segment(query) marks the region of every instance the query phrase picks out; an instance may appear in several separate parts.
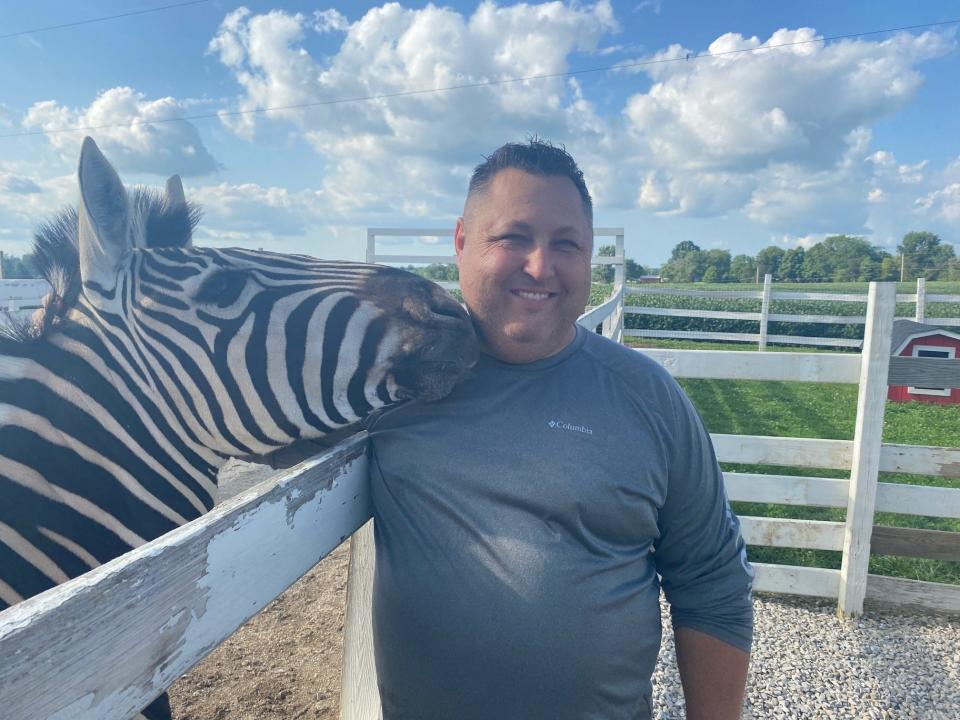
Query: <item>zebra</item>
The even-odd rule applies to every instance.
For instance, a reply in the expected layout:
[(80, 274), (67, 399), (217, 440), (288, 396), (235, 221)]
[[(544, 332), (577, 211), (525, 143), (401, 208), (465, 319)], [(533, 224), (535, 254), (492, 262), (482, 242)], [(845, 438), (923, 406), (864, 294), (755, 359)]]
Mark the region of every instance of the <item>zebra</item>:
[[(39, 229), (35, 241), (36, 256), (53, 291), (30, 321), (0, 337), (0, 610), (87, 571), (208, 511), (215, 502), (217, 470), (230, 458), (260, 455), (343, 431), (377, 408), (410, 399), (433, 400), (445, 396), (476, 361), (478, 341), (465, 310), (439, 286), (416, 275), (389, 267), (259, 251), (194, 247), (191, 240), (199, 211), (185, 201), (179, 177), (169, 179), (164, 193), (126, 190), (113, 168), (90, 137), (83, 141), (79, 164), (80, 206)], [(171, 717), (166, 694), (142, 712), (150, 720)]]

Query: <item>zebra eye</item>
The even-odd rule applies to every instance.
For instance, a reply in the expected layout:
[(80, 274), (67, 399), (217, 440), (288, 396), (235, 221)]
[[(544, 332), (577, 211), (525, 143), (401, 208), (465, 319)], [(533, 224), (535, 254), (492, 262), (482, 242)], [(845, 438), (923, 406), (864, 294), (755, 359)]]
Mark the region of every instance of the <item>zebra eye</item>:
[(247, 276), (244, 272), (226, 270), (218, 272), (205, 280), (195, 295), (195, 300), (200, 304), (215, 304), (221, 307), (227, 307), (237, 301), (246, 284)]

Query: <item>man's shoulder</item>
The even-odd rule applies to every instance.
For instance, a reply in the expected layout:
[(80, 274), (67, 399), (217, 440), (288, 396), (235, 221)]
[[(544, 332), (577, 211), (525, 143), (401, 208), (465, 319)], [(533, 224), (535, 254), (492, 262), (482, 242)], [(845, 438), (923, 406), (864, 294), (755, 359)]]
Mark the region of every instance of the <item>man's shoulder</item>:
[(588, 333), (582, 349), (586, 357), (613, 375), (630, 384), (642, 383), (646, 384), (651, 383), (671, 388), (675, 387), (675, 382), (667, 370), (640, 350), (629, 347), (594, 333)]

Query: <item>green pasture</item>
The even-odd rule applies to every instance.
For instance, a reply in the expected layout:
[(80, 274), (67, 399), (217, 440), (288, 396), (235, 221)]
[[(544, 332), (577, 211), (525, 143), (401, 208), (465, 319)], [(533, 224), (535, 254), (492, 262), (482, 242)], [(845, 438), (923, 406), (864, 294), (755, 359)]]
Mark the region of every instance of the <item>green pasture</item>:
[[(720, 433), (818, 438), (853, 439), (858, 387), (851, 385), (751, 381), (683, 380), (682, 384), (701, 414), (710, 431)], [(887, 403), (884, 427), (884, 441), (905, 444), (960, 447), (960, 405), (943, 406), (915, 403)], [(870, 573), (960, 585), (960, 561), (938, 561), (888, 556), (872, 556), (870, 563)], [(753, 561), (835, 568), (840, 568), (840, 552), (783, 548), (749, 547), (749, 555)], [(740, 515), (843, 521), (845, 509), (749, 503), (734, 503), (734, 510)], [(882, 513), (877, 513), (875, 524), (960, 532), (960, 520)], [(724, 469), (731, 471), (844, 478), (848, 473), (800, 468), (724, 464)], [(880, 481), (960, 488), (960, 479), (938, 478), (903, 474), (883, 473)]]

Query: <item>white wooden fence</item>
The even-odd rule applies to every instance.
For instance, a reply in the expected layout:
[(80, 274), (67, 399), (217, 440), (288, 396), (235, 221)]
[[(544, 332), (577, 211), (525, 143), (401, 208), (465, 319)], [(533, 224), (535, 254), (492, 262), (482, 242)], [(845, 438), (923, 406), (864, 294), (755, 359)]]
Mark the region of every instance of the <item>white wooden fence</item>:
[[(757, 343), (760, 350), (765, 350), (768, 343), (794, 345), (859, 348), (862, 343), (860, 339), (804, 336), (798, 335), (772, 335), (768, 333), (768, 323), (773, 322), (816, 324), (862, 325), (867, 322), (866, 315), (836, 315), (771, 313), (771, 301), (782, 300), (809, 301), (827, 301), (864, 304), (868, 297), (861, 293), (775, 291), (770, 274), (764, 277), (763, 290), (703, 290), (664, 288), (653, 285), (629, 285), (626, 290), (627, 297), (663, 296), (723, 299), (761, 299), (760, 312), (708, 310), (652, 307), (641, 305), (627, 305), (622, 312), (629, 315), (735, 320), (759, 322), (759, 333), (752, 333), (662, 329), (625, 329), (623, 334), (628, 337), (661, 338)], [(898, 294), (895, 300), (915, 304), (915, 321), (935, 325), (960, 327), (960, 317), (927, 317), (926, 304), (933, 302), (960, 303), (960, 295), (926, 294), (925, 278), (918, 278), (916, 293)]]
[[(364, 437), (361, 433), (328, 452), (277, 475), (188, 524), (86, 574), (0, 613), (0, 707), (5, 720), (92, 718), (124, 720), (144, 706), (345, 539), (353, 535), (345, 635), (342, 718), (371, 720), (379, 715), (370, 639), (370, 597), (373, 566), (369, 529), (353, 534), (370, 519)], [(895, 285), (871, 285), (863, 355), (646, 350), (676, 376), (789, 381), (858, 383), (860, 388), (854, 441), (718, 435), (713, 438), (721, 462), (849, 469), (850, 479), (725, 473), (725, 480), (731, 500), (847, 508), (845, 523), (744, 517), (743, 530), (748, 544), (832, 549), (844, 553), (841, 570), (771, 565), (757, 566), (757, 590), (838, 598), (838, 612), (847, 617), (862, 613), (864, 599), (909, 604), (960, 614), (960, 586), (874, 576), (866, 572), (870, 551), (957, 559), (959, 533), (873, 527), (874, 511), (960, 518), (960, 490), (877, 482), (880, 470), (960, 478), (959, 449), (882, 444), (883, 404), (887, 383), (960, 386), (960, 360), (888, 357), (894, 311)], [(580, 320), (593, 329), (616, 315), (617, 304), (610, 303)]]
[(22, 319), (41, 306), (43, 298), (50, 290), (50, 286), (45, 280), (33, 279), (7, 279), (0, 281), (0, 326), (4, 325), (13, 319)]

